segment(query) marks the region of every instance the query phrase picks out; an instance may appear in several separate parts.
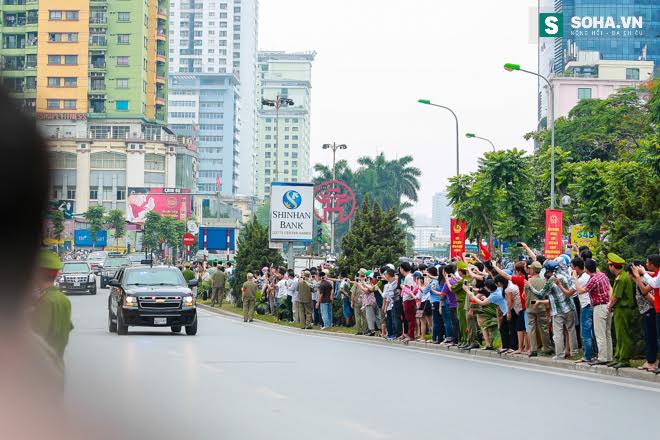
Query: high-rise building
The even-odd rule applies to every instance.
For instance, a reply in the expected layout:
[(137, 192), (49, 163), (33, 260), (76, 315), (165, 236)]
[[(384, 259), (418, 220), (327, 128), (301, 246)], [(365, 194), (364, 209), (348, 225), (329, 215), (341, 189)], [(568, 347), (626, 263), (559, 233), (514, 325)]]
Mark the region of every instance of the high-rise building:
[(202, 192), (216, 193), (219, 184), (221, 193), (226, 196), (235, 195), (238, 191), (238, 181), (240, 160), (239, 143), (240, 130), (236, 105), (239, 101), (238, 80), (234, 74), (217, 74), (207, 73), (187, 74), (174, 73), (169, 75), (169, 112), (168, 116), (169, 126), (175, 133), (192, 138), (197, 146), (199, 161), (198, 190)]
[(0, 5), (0, 20), (2, 81), (26, 109), (34, 112), (45, 135), (50, 139), (53, 173), (51, 193), (53, 198), (68, 202), (76, 212), (83, 212), (92, 204), (102, 205), (109, 209), (126, 209), (127, 192), (131, 188), (158, 187), (176, 187), (176, 151), (183, 144), (165, 126), (166, 118), (168, 30), (168, 0), (119, 1), (93, 0), (1, 0)]
[[(574, 62), (594, 64), (601, 60), (640, 61), (654, 61), (656, 77), (660, 71), (660, 2), (652, 0), (540, 0), (540, 13), (563, 12), (563, 36), (555, 38), (539, 38), (539, 72), (547, 77), (563, 74), (568, 63)], [(542, 80), (539, 84), (539, 121), (547, 116), (547, 91)]]
[[(255, 173), (257, 195), (259, 199), (269, 196), (271, 181), (306, 182), (311, 179), (310, 156), (311, 69), (317, 52), (262, 52), (258, 53), (257, 103), (259, 107), (259, 116), (257, 124), (256, 169)], [(280, 97), (289, 100), (294, 104), (284, 103), (280, 106), (268, 106), (262, 104), (262, 100), (277, 102)]]
[[(203, 147), (200, 143), (200, 169), (199, 190), (204, 191), (215, 191), (216, 177), (222, 172), (222, 191), (224, 195), (243, 194), (254, 195), (254, 183), (256, 103), (255, 97), (258, 7), (258, 0), (171, 0), (170, 25), (169, 73), (180, 83), (186, 78), (196, 83), (194, 87), (197, 98), (183, 100), (171, 97), (169, 101), (189, 101), (202, 102), (198, 99), (206, 93), (218, 95), (218, 81), (225, 83), (224, 87), (227, 93), (223, 93), (220, 108), (216, 105), (215, 112), (209, 107), (196, 111), (199, 122), (190, 117), (171, 119), (176, 126), (197, 124), (199, 126), (222, 125), (226, 128), (203, 134), (199, 128), (198, 138), (207, 138)], [(191, 109), (170, 109), (170, 113), (189, 114)], [(199, 114), (213, 114), (213, 120), (203, 121)], [(223, 134), (221, 141), (219, 131), (236, 130)], [(218, 150), (223, 150), (222, 158)], [(221, 157), (223, 166), (219, 167)], [(210, 105), (210, 99), (205, 103)]]
[(432, 200), (432, 226), (440, 226), (448, 230), (450, 224), (451, 212), (452, 212), (451, 208), (448, 204), (448, 200), (445, 193), (435, 193)]

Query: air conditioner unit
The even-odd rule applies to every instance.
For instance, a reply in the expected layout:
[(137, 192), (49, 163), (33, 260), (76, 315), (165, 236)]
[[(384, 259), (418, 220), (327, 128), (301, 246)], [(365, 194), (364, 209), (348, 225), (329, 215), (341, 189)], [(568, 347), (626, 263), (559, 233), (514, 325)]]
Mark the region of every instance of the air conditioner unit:
[(142, 144), (138, 144), (139, 151), (140, 150), (144, 150), (144, 145)]
[(78, 146), (79, 149), (82, 150), (89, 150), (89, 148), (90, 148), (88, 143), (79, 143)]
[(128, 149), (132, 151), (136, 150), (138, 146), (136, 145), (138, 144), (129, 143), (128, 145)]
[(169, 148), (168, 146), (168, 151), (171, 153), (175, 153), (175, 147), (170, 146)]

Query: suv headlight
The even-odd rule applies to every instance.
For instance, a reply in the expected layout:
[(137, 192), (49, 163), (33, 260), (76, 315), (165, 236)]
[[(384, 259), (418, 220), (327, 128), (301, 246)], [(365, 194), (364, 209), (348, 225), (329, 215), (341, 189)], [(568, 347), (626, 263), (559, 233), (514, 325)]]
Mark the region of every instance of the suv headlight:
[(183, 305), (187, 307), (191, 307), (194, 306), (194, 298), (191, 296), (187, 296), (183, 297)]
[(124, 301), (124, 306), (131, 307), (136, 307), (137, 305), (137, 298), (132, 296), (125, 296)]

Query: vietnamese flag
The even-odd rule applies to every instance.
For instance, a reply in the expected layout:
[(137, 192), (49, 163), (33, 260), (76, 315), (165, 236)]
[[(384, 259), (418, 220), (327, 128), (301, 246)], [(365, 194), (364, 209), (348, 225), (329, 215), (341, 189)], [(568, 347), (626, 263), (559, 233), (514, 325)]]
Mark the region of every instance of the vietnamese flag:
[(221, 180), (219, 176), (216, 176), (216, 183), (215, 181), (216, 190), (220, 190), (221, 186)]
[(482, 243), (480, 241), (479, 245), (481, 252), (484, 258), (484, 260), (489, 260), (491, 259), (491, 255), (489, 251), (486, 246)]

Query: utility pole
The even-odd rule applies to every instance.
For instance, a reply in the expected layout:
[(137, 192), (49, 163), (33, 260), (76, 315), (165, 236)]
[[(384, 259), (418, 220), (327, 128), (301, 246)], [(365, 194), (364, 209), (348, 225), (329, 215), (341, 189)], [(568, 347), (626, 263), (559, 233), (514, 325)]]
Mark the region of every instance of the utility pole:
[[(344, 150), (348, 148), (346, 144), (337, 144), (333, 142), (332, 144), (325, 144), (321, 147), (324, 149), (331, 149), (333, 154), (332, 159), (332, 178), (333, 182), (332, 187), (335, 188), (336, 186), (334, 182), (336, 179), (336, 151), (340, 149)], [(330, 252), (334, 257), (335, 253), (335, 213), (333, 210), (330, 217), (331, 235), (331, 247)], [(331, 201), (332, 205), (330, 206), (335, 209), (335, 201), (334, 197)]]

